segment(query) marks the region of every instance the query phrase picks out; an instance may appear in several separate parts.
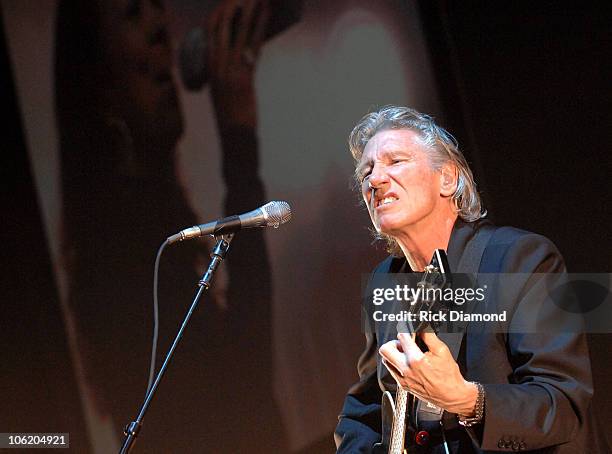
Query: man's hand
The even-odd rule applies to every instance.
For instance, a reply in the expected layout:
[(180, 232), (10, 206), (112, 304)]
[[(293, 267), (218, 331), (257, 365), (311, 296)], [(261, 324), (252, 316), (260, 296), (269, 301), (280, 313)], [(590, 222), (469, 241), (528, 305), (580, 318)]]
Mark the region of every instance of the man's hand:
[(459, 368), (446, 344), (441, 341), (432, 331), (419, 334), (428, 348), (428, 352), (423, 352), (414, 341), (411, 335), (402, 333), (398, 334), (398, 340), (388, 342), (379, 349), (383, 362), (397, 382), (401, 386), (419, 398), (438, 406), (449, 412), (463, 415), (468, 417), (473, 416), (478, 390), (476, 385), (465, 380), (461, 374)]

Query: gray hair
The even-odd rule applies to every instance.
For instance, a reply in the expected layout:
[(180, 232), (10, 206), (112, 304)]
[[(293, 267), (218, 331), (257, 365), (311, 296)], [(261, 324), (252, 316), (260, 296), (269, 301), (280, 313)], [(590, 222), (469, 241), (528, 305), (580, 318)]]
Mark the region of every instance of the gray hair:
[[(366, 114), (353, 129), (349, 137), (349, 148), (358, 165), (368, 141), (380, 131), (396, 129), (407, 129), (418, 133), (424, 143), (431, 151), (429, 157), (433, 170), (440, 170), (444, 164), (451, 163), (456, 167), (458, 174), (457, 187), (452, 197), (459, 217), (465, 222), (474, 222), (486, 216), (486, 210), (483, 209), (481, 199), (476, 187), (473, 174), (463, 154), (459, 149), (458, 143), (452, 135), (434, 122), (432, 117), (410, 108), (387, 105), (376, 111)], [(397, 252), (398, 247), (394, 240), (384, 235), (380, 235), (388, 241), (390, 252)]]

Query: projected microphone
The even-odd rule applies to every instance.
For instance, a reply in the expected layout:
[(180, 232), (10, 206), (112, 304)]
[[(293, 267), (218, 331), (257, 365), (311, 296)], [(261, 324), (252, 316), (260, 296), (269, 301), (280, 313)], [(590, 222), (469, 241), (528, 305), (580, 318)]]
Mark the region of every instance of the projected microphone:
[(168, 244), (209, 235), (217, 236), (234, 232), (242, 229), (260, 227), (270, 227), (278, 228), (279, 225), (288, 222), (291, 218), (291, 209), (288, 203), (283, 201), (272, 201), (257, 209), (244, 214), (231, 216), (207, 223), (194, 226), (183, 230), (167, 238)]

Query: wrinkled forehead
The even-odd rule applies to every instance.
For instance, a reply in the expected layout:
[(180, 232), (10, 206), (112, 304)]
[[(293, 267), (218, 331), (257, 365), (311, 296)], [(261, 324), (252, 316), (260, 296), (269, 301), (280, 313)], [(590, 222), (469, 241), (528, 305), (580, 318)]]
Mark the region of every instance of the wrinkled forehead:
[(388, 156), (397, 154), (408, 155), (427, 153), (428, 149), (422, 136), (416, 131), (409, 129), (388, 129), (377, 132), (367, 143), (364, 148), (358, 167), (376, 160), (382, 159)]

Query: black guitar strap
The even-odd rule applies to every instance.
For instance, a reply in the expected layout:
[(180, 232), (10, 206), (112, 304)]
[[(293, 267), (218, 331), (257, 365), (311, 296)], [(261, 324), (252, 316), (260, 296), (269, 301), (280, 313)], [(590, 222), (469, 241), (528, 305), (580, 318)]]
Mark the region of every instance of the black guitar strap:
[[(451, 273), (459, 273), (477, 276), (485, 250), (492, 236), (496, 229), (491, 223), (487, 222), (480, 226), (472, 238), (467, 244), (457, 266), (456, 270), (450, 270)], [(464, 331), (457, 333), (440, 333), (439, 336), (448, 346), (455, 360), (457, 360), (464, 336)]]

